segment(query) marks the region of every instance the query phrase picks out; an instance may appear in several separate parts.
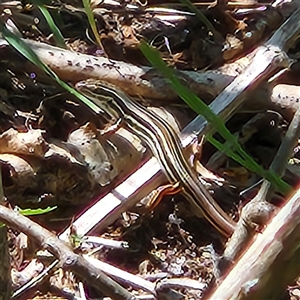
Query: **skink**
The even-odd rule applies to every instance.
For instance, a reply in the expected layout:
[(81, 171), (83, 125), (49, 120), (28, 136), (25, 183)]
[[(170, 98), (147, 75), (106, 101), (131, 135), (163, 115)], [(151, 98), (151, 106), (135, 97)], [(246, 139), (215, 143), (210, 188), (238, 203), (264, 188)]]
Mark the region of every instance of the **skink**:
[[(199, 180), (196, 174), (187, 161), (182, 150), (178, 136), (170, 125), (166, 121), (130, 99), (124, 92), (109, 84), (98, 80), (91, 79), (84, 81), (78, 82), (75, 87), (97, 105), (108, 107), (114, 111), (118, 111), (122, 119), (130, 131), (135, 134), (145, 142), (159, 162), (168, 180), (172, 183), (180, 182), (185, 196), (192, 206), (197, 216), (200, 212), (220, 233), (227, 237), (231, 235), (235, 227), (234, 223), (231, 219), (214, 200), (207, 190)], [(110, 105), (103, 103), (105, 96)]]

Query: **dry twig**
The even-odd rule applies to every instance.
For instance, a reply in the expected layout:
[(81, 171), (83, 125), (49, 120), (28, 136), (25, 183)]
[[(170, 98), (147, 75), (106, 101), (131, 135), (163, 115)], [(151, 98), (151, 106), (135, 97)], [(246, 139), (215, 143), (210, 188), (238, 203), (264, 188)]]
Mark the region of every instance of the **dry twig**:
[(43, 248), (47, 250), (55, 256), (60, 262), (63, 268), (73, 271), (76, 274), (81, 278), (87, 281), (96, 288), (106, 295), (114, 299), (125, 300), (134, 299), (134, 297), (125, 289), (119, 285), (92, 264), (87, 261), (79, 254), (75, 254), (71, 248), (64, 242), (59, 239), (53, 234), (28, 218), (0, 204), (0, 220), (11, 227), (16, 229), (35, 239), (41, 246)]
[(287, 285), (299, 275), (300, 271), (299, 259), (300, 255), (300, 250), (299, 246), (300, 242), (300, 220), (299, 216), (300, 212), (300, 189), (294, 195), (284, 206), (268, 225), (265, 231), (256, 238), (244, 254), (235, 265), (233, 269), (226, 276), (224, 280), (217, 288), (207, 299), (237, 299), (241, 300), (250, 299), (278, 299), (285, 289)]

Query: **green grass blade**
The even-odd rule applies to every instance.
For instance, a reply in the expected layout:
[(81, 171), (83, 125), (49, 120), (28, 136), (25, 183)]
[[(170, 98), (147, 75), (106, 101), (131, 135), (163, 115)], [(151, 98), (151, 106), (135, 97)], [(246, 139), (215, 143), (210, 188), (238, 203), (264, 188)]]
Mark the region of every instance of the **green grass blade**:
[(218, 116), (198, 97), (189, 89), (182, 85), (180, 81), (171, 68), (168, 67), (162, 59), (158, 51), (151, 47), (145, 42), (141, 42), (140, 47), (141, 50), (150, 63), (160, 71), (169, 81), (174, 90), (194, 111), (203, 116), (226, 141), (230, 143), (233, 148), (229, 151), (222, 144), (221, 148), (219, 143), (215, 145), (216, 140), (209, 135), (207, 136), (213, 144), (221, 151), (226, 151), (229, 156), (236, 160), (237, 156), (236, 155), (232, 156), (233, 152), (239, 154), (238, 162), (242, 164), (245, 167), (270, 181), (277, 189), (283, 193), (286, 193), (290, 188), (288, 184), (283, 181), (280, 177), (270, 170), (266, 171), (251, 158), (242, 148), (238, 142), (236, 137), (232, 134), (230, 132), (225, 125), (222, 119)]
[(52, 207), (48, 207), (44, 209), (40, 208), (36, 209), (18, 209), (18, 212), (23, 215), (25, 216), (29, 216), (45, 214), (50, 212), (58, 208), (56, 207), (58, 206), (54, 206)]
[(102, 50), (104, 50), (104, 49), (101, 42), (98, 32), (97, 28), (93, 14), (90, 3), (90, 0), (82, 0), (83, 5), (85, 10), (86, 16), (87, 14), (88, 21), (92, 30), (94, 36), (98, 45), (99, 45)]
[(63, 81), (46, 65), (41, 61), (33, 50), (20, 38), (14, 34), (7, 30), (4, 24), (0, 24), (0, 31), (3, 35), (7, 42), (18, 51), (31, 62), (37, 66), (41, 69), (47, 74), (54, 78), (62, 87), (75, 96), (91, 109), (94, 112), (98, 114), (102, 112), (102, 111), (96, 104), (91, 101), (86, 97), (70, 86)]
[(47, 22), (53, 34), (53, 36), (55, 43), (58, 47), (64, 48), (67, 49), (64, 38), (61, 32), (57, 26), (56, 25), (51, 15), (44, 5), (41, 5), (37, 4), (38, 9), (40, 10)]
[[(40, 208), (36, 209), (21, 209), (17, 207), (14, 208), (21, 214), (25, 216), (31, 216), (45, 214), (54, 210), (57, 209), (57, 206), (52, 206), (54, 207), (48, 207), (44, 209)], [(0, 228), (4, 227), (6, 225), (0, 222)]]
[[(225, 146), (214, 138), (211, 134), (207, 134), (205, 137), (210, 143), (220, 151), (221, 151), (245, 167), (249, 170), (260, 175), (262, 177), (266, 179), (274, 185), (281, 193), (285, 194), (289, 194), (291, 190), (291, 187), (285, 182), (275, 173), (271, 170), (265, 170), (259, 165), (255, 162), (255, 164), (250, 164), (245, 161), (245, 160), (235, 153), (234, 154), (233, 150)], [(249, 159), (253, 159), (250, 157), (249, 155)]]

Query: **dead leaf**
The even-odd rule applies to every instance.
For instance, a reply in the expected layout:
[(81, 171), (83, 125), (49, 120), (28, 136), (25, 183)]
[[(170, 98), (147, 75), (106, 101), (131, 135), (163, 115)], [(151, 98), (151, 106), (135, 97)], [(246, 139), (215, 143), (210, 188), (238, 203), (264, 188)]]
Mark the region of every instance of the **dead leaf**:
[(87, 123), (87, 124), (74, 131), (70, 134), (68, 138), (68, 142), (74, 146), (76, 146), (80, 153), (83, 157), (91, 174), (94, 178), (100, 185), (104, 186), (110, 183), (118, 174), (118, 170), (114, 168), (103, 146), (100, 141), (100, 136), (98, 135), (97, 128), (91, 123)]
[(4, 153), (32, 155), (38, 157), (44, 157), (45, 152), (48, 150), (49, 145), (44, 139), (42, 135), (43, 130), (35, 129), (31, 129), (24, 133), (22, 131), (21, 133), (12, 128), (11, 128), (0, 135), (0, 153)]

